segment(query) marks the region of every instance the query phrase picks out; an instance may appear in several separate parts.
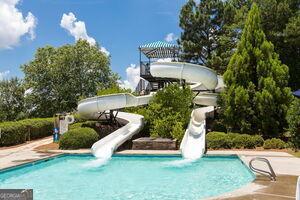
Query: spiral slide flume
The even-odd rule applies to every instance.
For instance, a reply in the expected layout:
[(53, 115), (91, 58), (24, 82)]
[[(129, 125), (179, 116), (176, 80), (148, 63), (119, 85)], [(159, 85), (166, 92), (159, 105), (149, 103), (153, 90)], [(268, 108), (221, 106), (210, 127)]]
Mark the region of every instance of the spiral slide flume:
[[(218, 77), (214, 71), (206, 67), (187, 63), (173, 62), (158, 62), (150, 64), (150, 74), (155, 77), (162, 77), (180, 79), (190, 83), (193, 90), (197, 88), (208, 90), (216, 90), (218, 83)], [(111, 110), (142, 105), (146, 105), (152, 97), (152, 95), (148, 95), (136, 97), (130, 94), (115, 94), (111, 95), (99, 96), (80, 101), (78, 107), (78, 111), (80, 115), (88, 119), (98, 119), (100, 113), (107, 110)], [(117, 148), (123, 143), (129, 139), (135, 134), (138, 133), (143, 126), (143, 116), (124, 112), (119, 112), (117, 117), (128, 121), (127, 124), (104, 138), (95, 143), (92, 147), (92, 152), (96, 157), (105, 158), (110, 157)], [(202, 156), (205, 148), (205, 113), (211, 110), (212, 108), (206, 108), (195, 109), (191, 116), (191, 120), (180, 148), (184, 157), (190, 159), (196, 159)], [(217, 97), (215, 93), (201, 93), (194, 99), (194, 103), (209, 106), (215, 106)]]
[(187, 159), (194, 160), (195, 160), (201, 157), (205, 152), (205, 137), (206, 131), (205, 133), (206, 122), (205, 117), (206, 119), (206, 113), (212, 112), (215, 108), (212, 106), (208, 106), (206, 107), (198, 108), (193, 110), (191, 116), (191, 118), (189, 124), (182, 141), (180, 145), (180, 149), (183, 157)]
[[(99, 113), (109, 110), (113, 110), (128, 107), (133, 107), (141, 105), (147, 105), (152, 96), (153, 95), (148, 95), (136, 97), (131, 94), (113, 94), (111, 95), (99, 96), (91, 98), (86, 99), (79, 102), (78, 107), (78, 113), (83, 117), (89, 119), (98, 119), (101, 114)], [(122, 112), (118, 112), (118, 118), (122, 119), (127, 121), (128, 123), (124, 126), (107, 136), (93, 144), (92, 148), (92, 152), (95, 157), (100, 158), (106, 159), (110, 158), (114, 151), (122, 144), (129, 139), (135, 134), (138, 133), (143, 126), (143, 121), (144, 117), (140, 115), (130, 113)]]
[[(194, 99), (194, 103), (200, 105), (204, 105), (208, 107), (194, 109), (192, 112), (191, 117), (189, 124), (182, 141), (180, 145), (180, 149), (183, 157), (186, 159), (195, 160), (199, 158), (204, 154), (205, 150), (205, 143), (206, 125), (205, 123), (206, 113), (212, 112), (217, 104), (216, 105), (217, 98), (217, 94), (213, 93), (199, 93)], [(167, 63), (163, 63), (155, 63), (151, 65), (150, 71), (153, 76), (166, 77), (171, 78), (184, 79), (188, 83), (192, 84), (191, 86), (192, 90), (200, 89), (205, 90), (213, 90), (224, 87), (218, 83), (220, 79), (214, 71), (208, 68), (203, 66), (186, 63), (173, 62)]]

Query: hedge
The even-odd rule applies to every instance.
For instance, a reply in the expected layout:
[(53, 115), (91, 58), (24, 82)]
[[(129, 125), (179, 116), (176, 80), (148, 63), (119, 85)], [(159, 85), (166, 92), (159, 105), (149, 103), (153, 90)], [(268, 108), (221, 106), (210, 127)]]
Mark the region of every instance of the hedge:
[(74, 128), (76, 129), (72, 129), (67, 132), (63, 134), (59, 141), (59, 148), (62, 149), (71, 149), (90, 148), (97, 140), (98, 142), (99, 137), (96, 131), (91, 128)]
[[(95, 130), (98, 134), (100, 138), (100, 139), (110, 134), (116, 130), (120, 128), (120, 126), (118, 125), (110, 124), (106, 122), (92, 121), (86, 121), (82, 122), (74, 123), (69, 126), (69, 130), (71, 130), (79, 128), (91, 128)], [(121, 125), (122, 127), (122, 124)]]
[(286, 147), (286, 143), (280, 139), (274, 138), (270, 139), (265, 140), (264, 145), (263, 144), (264, 149), (282, 149)]
[(12, 122), (4, 122), (0, 123), (0, 146), (9, 146), (24, 143), (24, 142), (52, 135), (53, 131), (53, 118), (36, 118), (32, 119), (28, 119)]
[(69, 126), (69, 130), (80, 128), (86, 128), (84, 127), (88, 128), (91, 128), (95, 130), (96, 132), (97, 130), (97, 128), (96, 123), (100, 123), (97, 121), (86, 121), (82, 122), (74, 123)]
[(229, 134), (222, 132), (211, 132), (206, 135), (207, 147), (211, 149), (229, 149), (234, 148), (239, 149), (243, 148), (248, 149), (252, 149), (254, 148), (263, 146), (264, 142), (263, 138), (261, 136), (257, 135), (252, 135), (233, 133), (227, 133)]

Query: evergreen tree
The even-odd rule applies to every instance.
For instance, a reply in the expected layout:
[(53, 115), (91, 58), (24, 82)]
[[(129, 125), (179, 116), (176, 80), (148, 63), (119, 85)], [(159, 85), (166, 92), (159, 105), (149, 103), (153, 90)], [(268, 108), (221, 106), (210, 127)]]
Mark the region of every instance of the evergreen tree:
[(227, 87), (225, 91), (220, 95), (221, 115), (228, 129), (235, 131), (239, 131), (243, 133), (261, 133), (266, 137), (273, 137), (278, 135), (286, 125), (286, 113), (291, 100), (291, 93), (288, 87), (288, 67), (280, 62), (278, 56), (274, 51), (274, 47), (272, 43), (267, 41), (261, 26), (261, 20), (258, 6), (254, 3), (249, 13), (236, 51), (230, 61), (224, 76), (224, 80)]
[(268, 41), (272, 42), (275, 50), (279, 55), (280, 60), (289, 67), (290, 77), (289, 86), (295, 89), (300, 88), (300, 48), (299, 44), (300, 40), (299, 33), (300, 14), (299, 10), (300, 4), (300, 0), (265, 0), (261, 1), (249, 0), (231, 0), (225, 1), (211, 0), (203, 0), (198, 4), (191, 0), (182, 7), (180, 18), (180, 26), (183, 31), (179, 42), (183, 47), (184, 54), (183, 59), (187, 61), (205, 65), (214, 69), (219, 73), (223, 73), (226, 69), (228, 63), (236, 48), (237, 43), (240, 39), (242, 30), (244, 26), (249, 11), (253, 2), (256, 2), (261, 12), (261, 25)]
[(236, 30), (242, 29), (244, 27), (245, 21), (246, 16), (251, 7), (251, 2), (257, 2), (258, 7), (260, 8), (261, 16), (261, 25), (264, 32), (268, 41), (272, 42), (275, 50), (279, 55), (280, 60), (289, 67), (290, 76), (289, 85), (294, 89), (300, 88), (300, 45), (299, 47), (300, 39), (299, 35), (300, 11), (299, 13), (300, 1), (298, 0), (265, 0), (261, 1), (249, 0), (229, 0), (230, 4), (237, 10), (235, 16), (235, 25), (231, 26)]
[(197, 5), (194, 0), (189, 0), (182, 8), (180, 15), (180, 26), (183, 30), (179, 42), (182, 46), (183, 50), (183, 59), (186, 61), (192, 62), (210, 67), (221, 73), (223, 73), (233, 49), (235, 45), (235, 41), (233, 39), (234, 33), (230, 27), (233, 22), (235, 12), (234, 7), (230, 6), (230, 4), (224, 3), (220, 0), (203, 0)]
[(290, 18), (289, 23), (287, 24), (283, 34), (284, 38), (283, 37), (284, 42), (280, 52), (280, 57), (284, 63), (288, 65), (289, 67), (290, 75), (290, 79), (289, 84), (292, 89), (300, 89), (300, 10), (295, 17)]

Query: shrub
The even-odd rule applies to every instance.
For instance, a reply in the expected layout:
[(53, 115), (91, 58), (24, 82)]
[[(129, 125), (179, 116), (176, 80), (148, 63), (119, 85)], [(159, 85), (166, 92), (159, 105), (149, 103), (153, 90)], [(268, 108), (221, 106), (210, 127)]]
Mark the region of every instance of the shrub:
[(150, 135), (153, 137), (159, 137), (172, 138), (181, 141), (184, 134), (184, 130), (187, 126), (190, 119), (192, 99), (193, 99), (193, 93), (189, 87), (185, 87), (183, 90), (178, 84), (170, 84), (170, 85), (158, 91), (149, 104), (148, 108), (144, 112), (144, 116), (147, 123), (147, 127), (150, 131)]
[(288, 111), (287, 115), (287, 119), (289, 126), (289, 130), (291, 135), (291, 139), (290, 141), (292, 145), (291, 146), (295, 149), (300, 149), (300, 99), (297, 99), (295, 98)]
[(20, 121), (19, 122), (23, 124), (23, 125), (27, 127), (30, 135), (30, 139), (36, 139), (48, 136), (53, 134), (53, 118), (37, 118), (35, 119), (27, 119)]
[(95, 130), (98, 134), (100, 138), (102, 138), (106, 136), (111, 133), (120, 128), (119, 125), (110, 124), (105, 122), (93, 121), (84, 121), (86, 122), (81, 122), (73, 124), (69, 126), (69, 130), (71, 130), (79, 128), (91, 128)]
[(73, 117), (74, 117), (75, 123), (80, 123), (86, 121), (86, 119), (82, 117), (82, 116), (77, 113), (72, 113)]
[(207, 145), (207, 147), (213, 149), (221, 149), (238, 148), (236, 149), (245, 148), (250, 149), (262, 146), (264, 141), (262, 137), (258, 135), (251, 135), (235, 133), (229, 133), (227, 134), (223, 132), (211, 132), (206, 135)]
[(37, 118), (33, 119), (27, 119), (19, 121), (11, 122), (6, 122), (0, 123), (1, 137), (0, 142), (0, 146), (9, 146), (23, 143), (30, 140), (44, 137), (52, 135), (53, 131), (53, 118)]
[(78, 128), (70, 130), (69, 131), (63, 134), (59, 142), (59, 148), (62, 149), (71, 149), (90, 148), (97, 140), (98, 142), (99, 137), (96, 131), (91, 128)]
[(222, 132), (211, 132), (206, 135), (207, 147), (211, 149), (218, 149), (223, 148), (227, 149), (232, 147), (231, 142), (228, 135), (226, 133)]
[(262, 146), (264, 141), (262, 137), (259, 135), (250, 135), (246, 134), (232, 133), (228, 133), (229, 137), (232, 142), (232, 148), (236, 148), (238, 149), (242, 148), (251, 149)]
[(71, 130), (75, 129), (80, 128), (82, 127), (84, 123), (82, 122), (78, 122), (80, 123), (74, 123), (70, 125), (69, 125), (68, 129)]
[(185, 133), (185, 130), (184, 130), (182, 122), (176, 122), (172, 129), (171, 133), (172, 137), (172, 138), (176, 138), (177, 140), (182, 141), (184, 134), (182, 133)]
[(98, 129), (96, 124), (101, 122), (97, 121), (85, 121), (83, 122), (75, 123), (70, 125), (69, 128), (69, 130), (73, 129), (82, 128), (91, 128), (95, 130), (97, 133)]
[(252, 139), (255, 143), (257, 148), (258, 147), (262, 147), (264, 143), (264, 140), (262, 136), (258, 135), (254, 135), (253, 134)]
[(69, 127), (69, 131), (70, 130), (81, 128), (90, 128), (94, 130), (98, 133), (99, 136), (104, 137), (103, 133), (106, 132), (101, 129), (102, 128), (97, 127), (97, 125), (96, 124), (100, 122), (96, 121), (85, 121), (83, 122), (75, 123), (70, 125)]
[(142, 106), (131, 108), (123, 109), (128, 112), (139, 114), (144, 116), (146, 124), (143, 128), (142, 132), (153, 137), (159, 137), (176, 139), (180, 142), (184, 136), (185, 130), (187, 126), (190, 119), (190, 115), (192, 110), (191, 107), (194, 94), (189, 87), (182, 88), (177, 84), (171, 84), (157, 92), (152, 99), (147, 107)]
[(26, 141), (27, 141), (28, 136), (28, 132), (27, 128), (20, 123), (16, 122), (4, 122), (0, 124), (1, 136), (0, 142), (0, 146), (7, 146), (19, 144), (23, 143)]
[(221, 132), (225, 132), (226, 130), (226, 126), (224, 125), (225, 124), (217, 120), (215, 120), (214, 122), (213, 120), (211, 127), (212, 131)]
[(285, 142), (280, 139), (274, 138), (270, 139), (265, 140), (263, 147), (265, 149), (281, 149), (285, 148), (286, 145)]
[(163, 118), (165, 119), (156, 119), (151, 123), (153, 124), (150, 130), (151, 132), (151, 137), (155, 138), (160, 137), (165, 138), (169, 138), (173, 137), (171, 135), (172, 128), (174, 123), (167, 118)]
[(244, 146), (252, 146), (250, 145), (245, 145), (248, 144), (251, 139), (250, 138), (251, 136), (246, 134), (230, 133), (228, 135), (229, 137), (230, 142), (231, 140), (231, 148), (241, 149), (242, 148), (247, 148)]

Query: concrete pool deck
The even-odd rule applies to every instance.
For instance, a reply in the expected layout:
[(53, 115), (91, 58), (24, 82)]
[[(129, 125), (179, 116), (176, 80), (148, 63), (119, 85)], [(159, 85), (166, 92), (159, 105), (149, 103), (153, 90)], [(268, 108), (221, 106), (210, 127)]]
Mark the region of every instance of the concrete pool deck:
[[(295, 192), (297, 176), (300, 176), (300, 158), (295, 157), (288, 153), (279, 151), (264, 151), (230, 150), (215, 150), (206, 152), (209, 155), (238, 155), (247, 166), (250, 160), (255, 157), (263, 157), (269, 160), (277, 176), (277, 182), (272, 182), (266, 177), (258, 175), (255, 181), (237, 190), (211, 199), (233, 199), (237, 200), (246, 199), (273, 199), (295, 199)], [(11, 147), (4, 147), (0, 148), (0, 170), (11, 167), (47, 158), (61, 154), (82, 154), (91, 153), (90, 149), (74, 150), (39, 150), (38, 147), (52, 143), (52, 137), (48, 137), (40, 140), (32, 141), (28, 143)], [(168, 150), (123, 150), (115, 153), (121, 155), (154, 155), (152, 154), (161, 155), (180, 155), (180, 151)], [(255, 166), (266, 170), (266, 164), (257, 162)]]
[(41, 152), (35, 151), (35, 148), (39, 146), (47, 144), (52, 143), (52, 137), (48, 137), (43, 139), (33, 141), (23, 144), (10, 147), (1, 147), (0, 150), (0, 170), (3, 169), (23, 164), (42, 159), (57, 155), (58, 153), (45, 152)]

